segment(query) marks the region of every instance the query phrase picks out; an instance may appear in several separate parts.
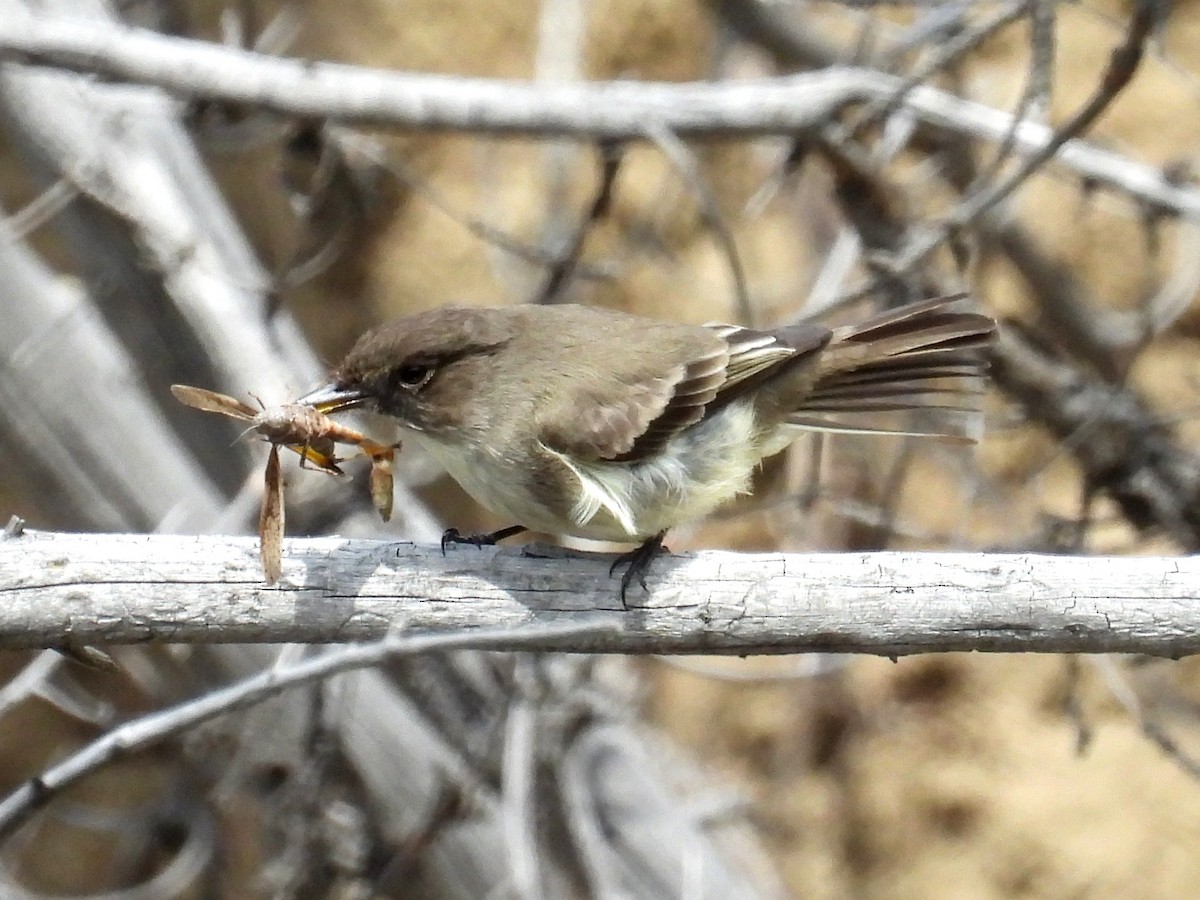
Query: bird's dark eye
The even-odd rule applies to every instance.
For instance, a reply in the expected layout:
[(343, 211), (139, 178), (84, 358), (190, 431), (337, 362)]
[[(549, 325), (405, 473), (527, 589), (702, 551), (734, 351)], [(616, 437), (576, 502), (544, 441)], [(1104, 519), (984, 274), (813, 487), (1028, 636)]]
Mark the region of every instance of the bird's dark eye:
[(426, 364), (409, 364), (395, 369), (392, 373), (392, 379), (397, 385), (409, 388), (415, 388), (420, 387), (427, 383), (434, 373), (434, 366)]

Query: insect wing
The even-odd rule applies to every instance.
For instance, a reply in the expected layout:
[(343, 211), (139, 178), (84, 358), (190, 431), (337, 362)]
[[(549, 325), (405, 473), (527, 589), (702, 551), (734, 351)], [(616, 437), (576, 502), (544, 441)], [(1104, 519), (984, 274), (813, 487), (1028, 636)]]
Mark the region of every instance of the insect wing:
[(178, 401), (190, 407), (203, 411), (217, 413), (244, 420), (253, 420), (257, 414), (255, 410), (247, 404), (232, 397), (216, 392), (186, 385), (174, 384), (169, 388)]
[(381, 452), (371, 454), (371, 467), (369, 479), (369, 488), (372, 501), (384, 522), (389, 521), (393, 511), (394, 493), (393, 465), (394, 453), (391, 448), (386, 448)]
[(303, 463), (308, 463), (316, 468), (335, 475), (344, 475), (343, 471), (337, 464), (339, 460), (334, 454), (335, 446), (332, 441), (326, 439), (305, 444), (295, 443), (287, 443), (288, 448), (300, 455)]
[(260, 551), (265, 578), (268, 584), (274, 584), (281, 575), (282, 541), (284, 533), (284, 508), (282, 492), (282, 476), (277, 445), (272, 444), (265, 471), (265, 483), (259, 521)]

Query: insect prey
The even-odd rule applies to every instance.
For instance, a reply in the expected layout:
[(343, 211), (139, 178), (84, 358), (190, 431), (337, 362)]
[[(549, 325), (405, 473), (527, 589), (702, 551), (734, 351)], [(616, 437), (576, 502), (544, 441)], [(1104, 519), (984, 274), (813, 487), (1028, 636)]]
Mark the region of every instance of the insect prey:
[(179, 402), (196, 409), (224, 415), (248, 423), (247, 433), (253, 431), (271, 444), (265, 474), (265, 486), (259, 520), (260, 550), (266, 582), (273, 585), (280, 576), (285, 514), (282, 493), (282, 478), (278, 449), (282, 445), (299, 454), (301, 468), (314, 468), (331, 474), (344, 475), (339, 463), (345, 460), (336, 456), (336, 444), (353, 445), (371, 461), (369, 488), (373, 504), (384, 521), (389, 520), (393, 510), (393, 459), (399, 444), (385, 445), (375, 441), (358, 431), (335, 421), (315, 408), (300, 404), (284, 404), (259, 410), (233, 397), (198, 387), (177, 384), (170, 387)]

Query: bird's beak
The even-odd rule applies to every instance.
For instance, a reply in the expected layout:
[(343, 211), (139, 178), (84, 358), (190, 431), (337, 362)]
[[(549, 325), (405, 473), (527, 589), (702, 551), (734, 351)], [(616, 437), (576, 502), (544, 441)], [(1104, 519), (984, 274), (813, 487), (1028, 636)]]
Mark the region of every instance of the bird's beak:
[(321, 386), (295, 401), (297, 404), (311, 406), (324, 414), (354, 408), (360, 406), (367, 401), (368, 397), (359, 388), (343, 388), (330, 383)]

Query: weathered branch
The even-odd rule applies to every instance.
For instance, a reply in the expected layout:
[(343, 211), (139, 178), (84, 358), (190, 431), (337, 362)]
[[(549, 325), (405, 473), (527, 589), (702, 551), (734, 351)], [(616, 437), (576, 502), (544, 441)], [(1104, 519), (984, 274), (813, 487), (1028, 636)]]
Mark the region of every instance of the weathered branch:
[[(684, 137), (797, 133), (820, 125), (848, 104), (893, 98), (903, 80), (873, 70), (839, 67), (789, 76), (742, 81), (682, 83), (594, 82), (551, 84), (407, 73), (269, 56), (235, 48), (102, 23), (28, 18), (5, 22), (0, 31), (0, 58), (100, 75), (117, 80), (156, 86), (189, 98), (248, 105), (284, 115), (409, 129), (455, 129), (473, 133), (552, 134), (589, 138), (644, 140), (650, 124)], [(1096, 185), (1105, 185), (1190, 219), (1200, 219), (1200, 190), (1175, 182), (1162, 171), (1077, 140), (1059, 147), (1055, 161)], [(924, 85), (903, 95), (903, 109), (928, 125), (991, 141), (1013, 142), (1016, 152), (1036, 155), (1052, 143), (1055, 130), (1030, 120), (1014, 125), (1014, 116)]]
[(964, 553), (743, 554), (711, 552), (662, 557), (652, 566), (648, 595), (632, 591), (629, 611), (623, 611), (608, 573), (611, 557), (535, 545), (522, 548), (454, 548), (444, 558), (435, 546), (333, 538), (288, 541), (281, 584), (268, 588), (263, 582), (252, 538), (83, 535), (33, 532), (0, 544), (0, 648), (153, 642), (359, 641), (380, 638), (400, 628), (411, 632), (623, 620), (621, 631), (588, 638), (548, 638), (538, 649), (579, 652), (752, 654), (830, 651), (899, 655), (931, 651), (1124, 652), (1177, 656), (1200, 652), (1200, 560), (1193, 558), (1113, 558)]
[(1081, 466), (1087, 496), (1105, 492), (1114, 499), (1123, 516), (1139, 530), (1164, 532), (1186, 550), (1200, 549), (1200, 457), (1175, 435), (1169, 423), (1156, 414), (1135, 390), (1111, 383), (1047, 351), (1016, 328), (1008, 328), (994, 348), (991, 371), (997, 385), (1021, 405), (1028, 417), (1048, 429)]
[(774, 79), (717, 83), (582, 82), (553, 84), (400, 72), (318, 61), (280, 58), (206, 42), (166, 36), (142, 29), (60, 20), (31, 19), (6, 23), (0, 31), (0, 57), (8, 60), (96, 74), (117, 80), (152, 85), (194, 99), (241, 104), (290, 116), (404, 128), (445, 129), (479, 132), (573, 135), (600, 138), (645, 140), (647, 124), (653, 123), (682, 135), (724, 133), (785, 133), (814, 126), (846, 103), (873, 96), (895, 80), (863, 70), (845, 69)]
[[(379, 666), (393, 658), (423, 653), (477, 648), (490, 649), (498, 644), (510, 649), (528, 640), (529, 630), (507, 629), (499, 632), (481, 630), (407, 637), (394, 635), (377, 642), (342, 649), (297, 663), (264, 670), (239, 682), (116, 727), (25, 784), (0, 802), (0, 841), (6, 839), (36, 811), (58, 793), (116, 759), (136, 753), (219, 716), (252, 707), (284, 691), (358, 669)], [(546, 629), (547, 633), (584, 635), (598, 630), (582, 626), (570, 629)]]

